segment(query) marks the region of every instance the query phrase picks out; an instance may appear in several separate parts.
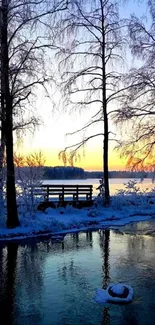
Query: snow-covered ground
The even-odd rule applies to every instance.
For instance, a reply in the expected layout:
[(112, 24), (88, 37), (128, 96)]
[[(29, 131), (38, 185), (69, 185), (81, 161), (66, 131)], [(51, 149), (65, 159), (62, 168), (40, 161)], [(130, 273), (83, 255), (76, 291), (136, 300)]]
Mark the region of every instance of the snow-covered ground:
[(97, 303), (104, 303), (108, 302), (115, 303), (128, 303), (132, 301), (133, 299), (134, 292), (132, 287), (122, 283), (118, 283), (116, 284), (111, 284), (106, 288), (108, 289), (103, 289), (101, 288), (97, 289), (95, 294), (94, 299)]
[(20, 226), (14, 229), (6, 229), (6, 221), (1, 217), (0, 224), (0, 240), (17, 238), (30, 237), (45, 234), (65, 234), (71, 232), (83, 231), (88, 229), (115, 228), (125, 225), (132, 222), (148, 220), (155, 217), (155, 196), (141, 195), (132, 194), (134, 195), (116, 195), (111, 198), (111, 206), (107, 208), (97, 204), (89, 208), (76, 209), (72, 207), (68, 206), (65, 208), (59, 208), (55, 209), (49, 208), (42, 212), (38, 211), (30, 214), (28, 213), (20, 213), (19, 217), (20, 219)]

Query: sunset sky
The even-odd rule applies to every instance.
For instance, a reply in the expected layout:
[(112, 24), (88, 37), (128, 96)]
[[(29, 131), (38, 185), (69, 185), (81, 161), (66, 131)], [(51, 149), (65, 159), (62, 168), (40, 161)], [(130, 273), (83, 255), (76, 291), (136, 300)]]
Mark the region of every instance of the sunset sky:
[[(87, 121), (89, 116), (88, 113), (90, 112), (86, 112), (81, 115), (77, 112), (73, 112), (71, 115), (58, 109), (54, 112), (52, 111), (52, 107), (49, 99), (46, 98), (46, 102), (43, 98), (38, 101), (42, 104), (38, 107), (38, 112), (43, 120), (43, 124), (32, 134), (29, 132), (24, 136), (21, 143), (16, 146), (16, 151), (23, 154), (27, 154), (31, 152), (36, 152), (41, 151), (44, 155), (46, 160), (45, 165), (50, 166), (59, 166), (64, 164), (58, 157), (59, 152), (64, 149), (68, 145), (73, 144), (81, 140), (81, 136), (66, 136), (66, 133), (71, 132), (77, 129)], [(87, 170), (102, 170), (102, 137), (98, 137), (87, 143), (87, 144), (80, 152), (80, 159), (74, 164)], [(113, 140), (110, 144), (109, 160), (110, 164), (110, 170), (121, 170), (125, 168), (125, 163), (119, 158), (119, 154), (112, 149), (116, 144)], [(90, 134), (97, 132), (102, 129), (102, 124), (91, 130)], [(111, 129), (115, 133), (115, 128), (110, 124)], [(113, 139), (117, 138), (113, 135)], [(42, 112), (44, 113), (42, 116)]]
[[(29, 132), (24, 135), (20, 144), (16, 147), (16, 151), (25, 154), (36, 151), (42, 151), (45, 157), (46, 161), (45, 165), (53, 166), (64, 165), (58, 158), (58, 153), (67, 146), (75, 143), (81, 140), (81, 136), (66, 136), (66, 133), (74, 131), (85, 125), (91, 115), (89, 110), (81, 113), (75, 112), (64, 112), (62, 106), (58, 108), (58, 104), (56, 110), (53, 109), (52, 101), (40, 93), (38, 96), (37, 105), (37, 114), (41, 117), (43, 124), (32, 134)], [(86, 170), (102, 170), (102, 138), (95, 138), (94, 140), (89, 142), (83, 150), (81, 150), (81, 159), (75, 165), (83, 168)], [(110, 170), (120, 170), (125, 169), (125, 161), (121, 160), (117, 152), (112, 149), (115, 147), (115, 141), (110, 142), (109, 165)], [(144, 2), (139, 1), (137, 4), (131, 2), (122, 6), (120, 11), (124, 15), (129, 16), (129, 13), (138, 12), (140, 16), (144, 11)], [(110, 130), (117, 135), (113, 135), (113, 140), (117, 138), (119, 133), (110, 121)], [(99, 125), (90, 131), (93, 133), (102, 131), (102, 126)]]

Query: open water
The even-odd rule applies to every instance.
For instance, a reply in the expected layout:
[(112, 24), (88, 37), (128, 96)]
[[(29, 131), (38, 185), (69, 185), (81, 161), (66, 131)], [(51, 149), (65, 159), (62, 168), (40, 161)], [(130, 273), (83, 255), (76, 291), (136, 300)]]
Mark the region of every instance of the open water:
[[(148, 178), (144, 179), (142, 183), (140, 179), (139, 179), (117, 178), (111, 178), (110, 180), (109, 178), (110, 190), (111, 195), (116, 194), (118, 190), (125, 189), (125, 185), (131, 180), (136, 180), (137, 182), (137, 186), (142, 190), (150, 189), (155, 187), (155, 183), (152, 183), (152, 180)], [(92, 179), (81, 179), (69, 180), (71, 179), (65, 180), (45, 180), (44, 179), (43, 184), (85, 184), (83, 185), (88, 184), (93, 185), (93, 193), (94, 195), (98, 194), (98, 192), (97, 188), (99, 185), (99, 179), (95, 179), (91, 178)]]
[[(121, 228), (122, 232), (111, 230), (106, 230), (67, 235), (64, 239), (54, 240), (50, 237), (44, 239), (34, 239), (17, 242), (0, 243), (0, 324), (17, 325), (135, 325), (155, 325), (155, 236), (144, 235), (146, 229), (155, 229), (155, 222), (145, 222)], [(106, 287), (110, 283), (123, 282), (132, 286), (135, 294), (133, 302), (128, 305), (116, 305), (112, 304), (100, 305), (96, 304), (93, 298), (96, 288)]]

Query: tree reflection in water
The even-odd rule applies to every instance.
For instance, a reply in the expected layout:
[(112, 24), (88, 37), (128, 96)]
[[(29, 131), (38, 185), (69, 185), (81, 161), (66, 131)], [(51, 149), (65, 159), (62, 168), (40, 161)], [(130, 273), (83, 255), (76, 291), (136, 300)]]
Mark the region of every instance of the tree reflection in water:
[(23, 245), (20, 249), (18, 261), (18, 282), (19, 282), (17, 294), (18, 298), (18, 311), (17, 309), (18, 316), (18, 324), (21, 325), (29, 324), (30, 325), (36, 324), (36, 325), (41, 323), (43, 311), (41, 307), (42, 306), (43, 284), (43, 274), (44, 264), (46, 257), (44, 253), (47, 249), (45, 243), (39, 242), (38, 243), (33, 240), (29, 244)]
[(93, 245), (93, 241), (92, 232), (91, 231), (87, 231), (86, 234), (87, 243), (88, 241), (91, 248)]
[[(19, 246), (15, 243), (9, 243), (3, 248), (1, 243), (0, 256), (0, 324), (17, 325), (23, 325), (80, 324), (113, 325), (111, 324), (132, 325), (144, 324), (145, 314), (147, 313), (146, 320), (146, 324), (151, 324), (150, 319), (154, 319), (153, 314), (154, 288), (148, 292), (153, 281), (154, 284), (155, 255), (154, 251), (155, 239), (142, 238), (139, 236), (124, 235), (123, 237), (113, 231), (103, 230), (102, 231), (93, 233), (89, 232), (76, 234), (67, 236), (63, 243), (54, 242), (50, 239), (46, 241), (26, 240), (25, 244), (20, 242)], [(112, 305), (96, 306), (92, 300), (92, 296), (96, 287), (99, 286), (99, 281), (103, 281), (101, 285), (105, 290), (110, 282), (124, 282), (133, 286), (137, 297), (137, 290), (140, 290), (141, 299), (140, 303), (135, 296), (134, 302), (128, 305)], [(143, 312), (144, 307), (146, 302), (146, 311)], [(143, 298), (146, 293), (146, 299)], [(52, 316), (54, 319), (51, 323)]]
[(44, 255), (42, 251), (44, 245), (33, 242), (29, 245), (25, 245), (20, 243), (20, 245), (14, 242), (9, 242), (5, 248), (0, 249), (0, 324), (5, 325), (12, 325), (39, 324), (42, 316), (41, 309), (41, 300), (43, 284), (43, 275)]
[(2, 275), (0, 283), (1, 294), (0, 299), (0, 306), (1, 324), (13, 325), (14, 306), (15, 300), (15, 288), (16, 278), (17, 264), (17, 260), (18, 244), (14, 243), (8, 243), (7, 248), (8, 249), (4, 249), (0, 250), (0, 257), (1, 273)]
[[(119, 313), (121, 310), (120, 317), (120, 324), (131, 325), (138, 325), (137, 316), (135, 311), (135, 307), (133, 304), (129, 305), (114, 305), (112, 304), (108, 307), (104, 307), (103, 312), (103, 316), (102, 320), (101, 325), (108, 325), (111, 323), (110, 310), (117, 313), (118, 307), (119, 309)], [(100, 241), (99, 241), (103, 259), (103, 265), (102, 270), (103, 268), (103, 284), (101, 288), (106, 289), (109, 284), (110, 280), (110, 264), (109, 260), (110, 254), (110, 230), (106, 229), (107, 230), (100, 231), (99, 235), (100, 237)], [(129, 247), (132, 248), (131, 261), (133, 258), (134, 253), (133, 246), (133, 238), (131, 241), (131, 237), (129, 237), (130, 241)], [(121, 263), (119, 263), (119, 266), (121, 270), (122, 268)], [(126, 272), (126, 267), (124, 271)]]
[[(103, 289), (107, 289), (108, 284), (109, 286), (110, 274), (110, 266), (109, 262), (110, 246), (110, 230), (108, 229), (106, 229), (99, 232), (99, 242), (103, 259), (103, 267), (102, 265), (103, 273), (103, 282), (102, 287)], [(102, 325), (109, 325), (110, 323), (110, 318), (109, 307), (104, 307), (103, 312), (103, 318), (101, 324)]]
[[(80, 265), (78, 265), (74, 262), (74, 258), (72, 257), (69, 262), (65, 263), (65, 259), (62, 267), (62, 265), (61, 264), (61, 269), (58, 265), (58, 270), (59, 278), (63, 280), (65, 284), (68, 284), (68, 281), (70, 281), (70, 278), (74, 281), (78, 283), (79, 282), (84, 288), (86, 285), (86, 278), (84, 281), (84, 275), (82, 276), (81, 272)], [(92, 249), (92, 243), (93, 239), (92, 236), (92, 232), (88, 231), (85, 233), (81, 233), (71, 234), (71, 243), (74, 244), (75, 244), (75, 246), (71, 245), (70, 249), (72, 250), (74, 247), (75, 251), (77, 251), (83, 249), (87, 249), (87, 247), (91, 247), (89, 248)], [(67, 251), (69, 251), (69, 247), (67, 247), (64, 243), (64, 249)]]

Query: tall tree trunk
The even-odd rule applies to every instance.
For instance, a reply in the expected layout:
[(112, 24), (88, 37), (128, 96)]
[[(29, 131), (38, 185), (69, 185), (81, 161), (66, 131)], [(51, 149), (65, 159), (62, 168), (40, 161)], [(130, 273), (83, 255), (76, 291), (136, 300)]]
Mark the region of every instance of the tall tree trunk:
[[(4, 74), (2, 74), (3, 67), (2, 60), (0, 62), (0, 88), (1, 94), (0, 98), (1, 98), (0, 102), (1, 108), (0, 106), (1, 122), (1, 136), (0, 143), (1, 141), (0, 148), (0, 203), (1, 209), (3, 206), (3, 192), (4, 180), (4, 176), (3, 171), (4, 173), (3, 166), (4, 161), (5, 143), (5, 127), (4, 123), (5, 117), (4, 96)], [(2, 29), (1, 27), (0, 30), (0, 55), (2, 58), (2, 52), (1, 50), (3, 45), (2, 44)], [(2, 27), (2, 10), (0, 10), (0, 26)], [(3, 210), (2, 208), (1, 212)]]
[(7, 173), (7, 227), (9, 228), (13, 228), (19, 225), (18, 215), (17, 208), (16, 199), (15, 178), (15, 174), (13, 156), (13, 135), (12, 114), (12, 104), (10, 100), (10, 105), (8, 105), (8, 107), (6, 117), (6, 153)]
[[(0, 206), (3, 207), (3, 195), (4, 177), (4, 162), (5, 144), (5, 133), (4, 116), (4, 97), (1, 90), (1, 128), (0, 151)], [(1, 86), (2, 84), (2, 77), (1, 79)]]
[(109, 184), (108, 159), (108, 119), (107, 110), (106, 91), (106, 72), (105, 53), (105, 36), (104, 19), (105, 21), (104, 14), (104, 9), (103, 5), (102, 0), (100, 0), (101, 5), (102, 19), (102, 103), (103, 107), (104, 127), (104, 131), (103, 150), (103, 159), (104, 177), (105, 197), (105, 205), (108, 206), (110, 202)]
[(1, 209), (0, 214), (0, 216), (2, 211), (3, 213), (4, 203), (3, 195), (4, 179), (4, 158), (5, 146), (5, 142), (4, 127), (4, 123), (2, 120), (1, 125), (1, 138), (0, 142), (1, 140), (0, 149), (0, 203)]
[(9, 70), (8, 47), (7, 37), (8, 19), (8, 0), (2, 0), (2, 19), (1, 42), (2, 46), (1, 51), (1, 68), (2, 68), (1, 72), (3, 76), (4, 97), (5, 113), (5, 129), (6, 151), (7, 175), (7, 185), (6, 183), (7, 189), (7, 225), (9, 228), (13, 228), (19, 225), (16, 198), (15, 179), (15, 175), (13, 157), (13, 132), (12, 99), (10, 94), (9, 83)]

